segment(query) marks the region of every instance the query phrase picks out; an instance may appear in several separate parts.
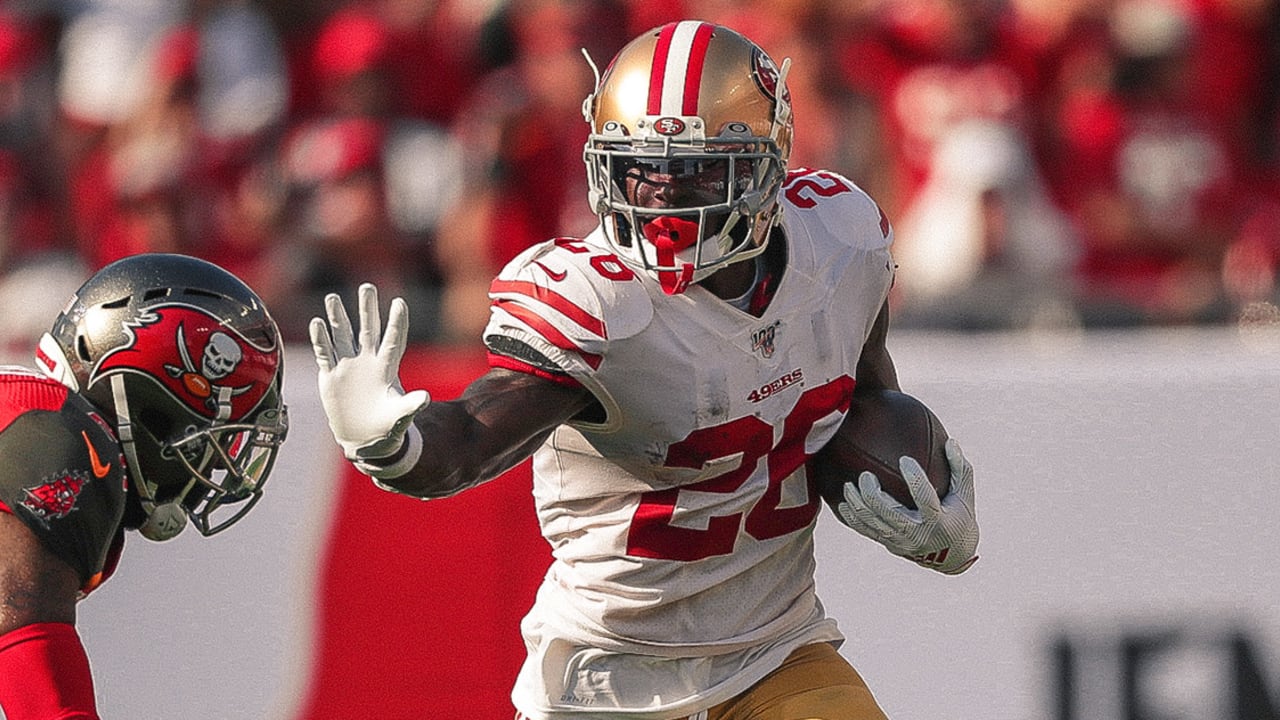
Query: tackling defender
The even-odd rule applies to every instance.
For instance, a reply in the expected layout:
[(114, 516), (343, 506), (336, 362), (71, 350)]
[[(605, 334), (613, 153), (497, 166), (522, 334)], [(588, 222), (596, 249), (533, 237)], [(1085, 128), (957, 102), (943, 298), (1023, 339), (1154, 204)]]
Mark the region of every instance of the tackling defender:
[(98, 717), (89, 662), (74, 625), (77, 602), (102, 584), (116, 568), (128, 529), (157, 542), (177, 536), (190, 521), (203, 536), (218, 533), (243, 517), (256, 504), (288, 427), (280, 393), (283, 369), (279, 331), (257, 296), (240, 280), (211, 263), (181, 255), (141, 254), (108, 265), (84, 283), (38, 344), (37, 371), (15, 366), (0, 366), (0, 529), (0, 706), (9, 720), (92, 720)]
[[(875, 203), (850, 181), (832, 172), (787, 168), (793, 126), (785, 73), (752, 41), (723, 26), (688, 20), (654, 29), (631, 41), (612, 61), (583, 108), (592, 129), (585, 151), (591, 201), (602, 222), (588, 237), (549, 240), (516, 257), (491, 284), (492, 312), (484, 337), (492, 368), (454, 401), (430, 402), (424, 390), (405, 392), (397, 378), (409, 321), (403, 299), (392, 300), (384, 336), (375, 287), (359, 288), (357, 329), (337, 296), (326, 297), (326, 316), (311, 323), (321, 397), (331, 428), (347, 457), (387, 490), (427, 499), (468, 490), (533, 455), (534, 503), (554, 560), (521, 629), (529, 652), (512, 693), (520, 715), (537, 720), (580, 718), (719, 719), (884, 718), (868, 687), (836, 650), (844, 638), (814, 593), (813, 531), (822, 501), (805, 475), (805, 461), (833, 435), (855, 392), (899, 386), (887, 347), (887, 298), (894, 274), (890, 225)], [(881, 492), (871, 474), (847, 482), (841, 520), (891, 551), (946, 573), (960, 573), (973, 564), (978, 537), (970, 466), (953, 440), (948, 446), (953, 491), (940, 500), (913, 459), (901, 460), (922, 511), (909, 511)]]

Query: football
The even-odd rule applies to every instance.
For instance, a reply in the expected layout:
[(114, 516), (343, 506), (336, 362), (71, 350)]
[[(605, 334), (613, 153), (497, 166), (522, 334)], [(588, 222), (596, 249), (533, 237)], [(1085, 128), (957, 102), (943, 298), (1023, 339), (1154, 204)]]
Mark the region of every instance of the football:
[(808, 461), (807, 468), (824, 500), (834, 510), (843, 500), (843, 486), (846, 481), (855, 481), (864, 470), (876, 474), (882, 489), (908, 508), (915, 509), (915, 503), (899, 468), (899, 457), (911, 456), (920, 463), (940, 497), (946, 496), (950, 483), (950, 471), (944, 448), (948, 435), (942, 424), (930, 409), (915, 397), (901, 391), (884, 390), (871, 393), (855, 394), (849, 410), (833, 438)]

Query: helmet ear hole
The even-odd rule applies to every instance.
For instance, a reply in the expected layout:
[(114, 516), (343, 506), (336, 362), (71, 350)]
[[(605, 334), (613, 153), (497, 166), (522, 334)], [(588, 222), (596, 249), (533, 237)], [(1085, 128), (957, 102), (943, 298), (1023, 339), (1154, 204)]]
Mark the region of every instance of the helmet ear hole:
[(76, 352), (79, 360), (86, 363), (90, 362), (91, 357), (85, 336), (81, 335), (76, 337)]

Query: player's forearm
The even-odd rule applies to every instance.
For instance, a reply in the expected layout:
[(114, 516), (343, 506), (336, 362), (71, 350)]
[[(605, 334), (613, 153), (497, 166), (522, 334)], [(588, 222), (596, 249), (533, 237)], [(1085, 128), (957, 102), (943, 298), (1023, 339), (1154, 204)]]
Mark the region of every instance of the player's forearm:
[[(516, 437), (495, 431), (472, 415), (462, 401), (434, 403), (419, 413), (413, 422), (420, 435), (421, 450), (415, 462), (400, 475), (393, 477), (378, 477), (378, 484), (392, 491), (426, 499), (448, 497), (497, 477), (529, 456), (546, 437), (545, 431), (532, 437)], [(398, 455), (388, 459), (388, 466), (401, 459)], [(402, 453), (410, 450), (407, 443)]]
[(496, 477), (527, 458), (555, 428), (583, 410), (594, 397), (580, 386), (553, 382), (531, 375), (495, 367), (470, 385), (460, 398), (452, 401), (433, 402), (415, 413), (412, 431), (398, 454), (381, 464), (388, 472), (366, 467), (382, 486), (389, 490), (423, 498), (447, 497)]
[(9, 720), (98, 720), (92, 681), (88, 660), (74, 626), (66, 623), (38, 623), (24, 626), (0, 636), (0, 704)]

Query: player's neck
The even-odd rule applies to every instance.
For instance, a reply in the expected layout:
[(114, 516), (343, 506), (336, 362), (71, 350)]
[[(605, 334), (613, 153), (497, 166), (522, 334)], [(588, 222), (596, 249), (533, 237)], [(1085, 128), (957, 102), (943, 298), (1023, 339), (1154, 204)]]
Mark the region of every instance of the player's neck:
[(733, 263), (717, 271), (701, 282), (702, 286), (718, 298), (729, 301), (749, 293), (758, 280), (758, 257), (752, 260)]
[[(725, 267), (702, 281), (702, 286), (717, 297), (755, 315), (760, 315), (770, 302), (785, 269), (785, 239), (780, 230), (775, 229), (766, 250), (752, 260), (735, 263)], [(748, 308), (738, 304), (743, 299), (747, 300)]]

